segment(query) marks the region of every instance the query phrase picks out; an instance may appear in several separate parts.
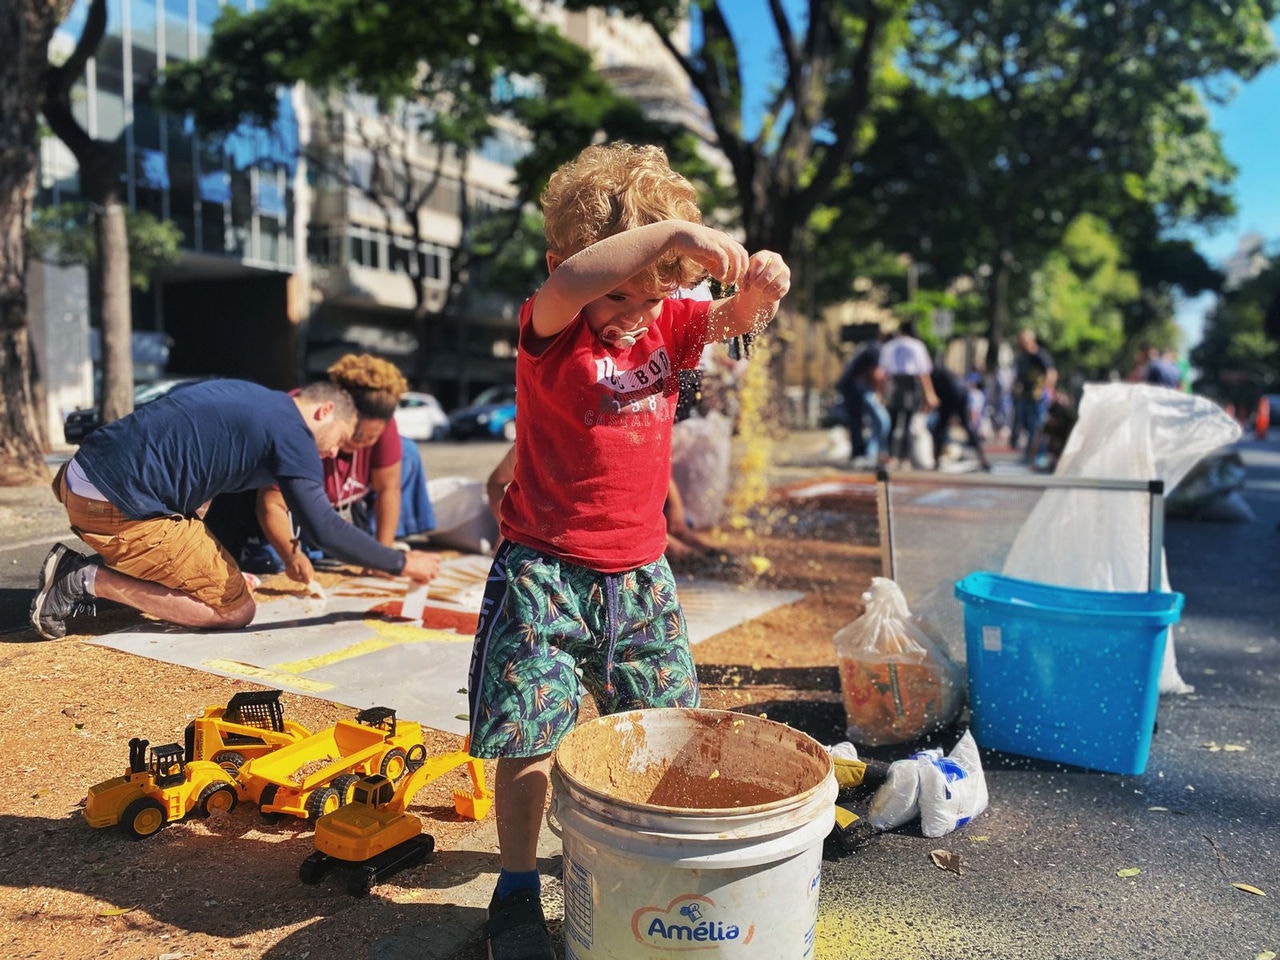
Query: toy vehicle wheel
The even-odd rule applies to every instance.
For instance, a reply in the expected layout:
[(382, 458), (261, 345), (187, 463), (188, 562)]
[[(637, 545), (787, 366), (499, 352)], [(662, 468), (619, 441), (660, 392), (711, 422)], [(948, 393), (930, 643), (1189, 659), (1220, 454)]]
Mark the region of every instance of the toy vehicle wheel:
[(207, 785), (202, 791), (198, 801), (198, 809), (201, 816), (207, 817), (214, 813), (229, 814), (233, 811), (237, 803), (238, 799), (235, 789), (230, 784), (220, 783)]
[(263, 789), (258, 799), (258, 803), (260, 808), (260, 814), (263, 820), (268, 823), (277, 823), (284, 815), (275, 811), (267, 811), (265, 808), (274, 802), (276, 796), (279, 788), (277, 784), (267, 784)]
[(308, 820), (313, 821), (328, 813), (335, 811), (343, 804), (338, 790), (331, 786), (327, 786), (316, 789), (308, 796), (305, 807)]
[(220, 751), (212, 757), (213, 762), (218, 764), (229, 774), (234, 778), (242, 766), (246, 763), (246, 759), (244, 755), (235, 751)]
[(427, 756), (427, 752), (424, 744), (416, 743), (408, 748), (406, 755), (406, 767), (411, 772), (418, 770), (425, 762)]
[(407, 769), (407, 755), (404, 749), (397, 747), (387, 752), (382, 761), (380, 768), (380, 773), (393, 783), (397, 783), (404, 775)]
[(358, 775), (352, 774), (343, 774), (334, 778), (330, 785), (338, 794), (340, 806), (345, 805), (351, 801), (353, 787), (361, 779)]
[(126, 807), (121, 817), (120, 824), (123, 830), (134, 839), (142, 839), (157, 833), (167, 822), (166, 812), (163, 804), (151, 797), (143, 797), (135, 800)]

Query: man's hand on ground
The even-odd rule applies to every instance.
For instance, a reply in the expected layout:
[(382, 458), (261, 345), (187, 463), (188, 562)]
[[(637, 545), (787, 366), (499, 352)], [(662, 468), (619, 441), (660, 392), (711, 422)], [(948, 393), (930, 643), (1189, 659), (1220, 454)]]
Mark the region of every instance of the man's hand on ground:
[(440, 562), (439, 556), (433, 553), (411, 550), (406, 553), (405, 564), (402, 571), (402, 575), (419, 582), (429, 582), (439, 574)]
[(284, 572), (292, 580), (306, 585), (311, 582), (315, 574), (313, 565), (307, 555), (302, 550), (296, 550), (287, 559)]

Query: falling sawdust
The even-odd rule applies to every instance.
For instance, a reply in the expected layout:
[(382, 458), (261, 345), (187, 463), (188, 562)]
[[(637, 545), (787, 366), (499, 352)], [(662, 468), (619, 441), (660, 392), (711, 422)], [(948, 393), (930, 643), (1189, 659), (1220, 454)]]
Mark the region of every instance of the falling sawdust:
[(739, 456), (735, 466), (734, 481), (728, 497), (728, 509), (734, 519), (740, 518), (769, 497), (768, 470), (773, 458), (774, 443), (768, 432), (768, 400), (774, 388), (769, 350), (765, 342), (756, 340), (752, 357), (740, 381), (739, 398), (738, 441)]

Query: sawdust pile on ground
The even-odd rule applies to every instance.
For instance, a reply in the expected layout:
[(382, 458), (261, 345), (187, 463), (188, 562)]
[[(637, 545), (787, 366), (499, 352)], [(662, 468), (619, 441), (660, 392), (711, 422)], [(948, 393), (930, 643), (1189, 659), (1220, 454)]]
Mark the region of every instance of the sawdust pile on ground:
[[(496, 855), (449, 853), (487, 826), (460, 819), (453, 810), (453, 791), (470, 788), (464, 769), (454, 770), (423, 788), (411, 807), (437, 842), (434, 862), (400, 873), (362, 900), (349, 897), (339, 882), (306, 887), (298, 879), (299, 864), (312, 851), (312, 833), (305, 822), (289, 816), (268, 824), (251, 804), (240, 804), (229, 815), (171, 825), (144, 841), (129, 840), (117, 829), (93, 830), (80, 815), (88, 786), (126, 771), (129, 739), (140, 735), (155, 744), (181, 740), (186, 723), (206, 706), (222, 704), (248, 684), (88, 644), (73, 636), (60, 641), (0, 645), (0, 734), (7, 770), (0, 783), (0, 957), (48, 960), (306, 957), (313, 960), (367, 956), (368, 945), (409, 923), (449, 923), (449, 889), (496, 869)], [(869, 486), (858, 494), (795, 501), (775, 494), (746, 522), (708, 533), (707, 538), (736, 560), (728, 574), (739, 582), (804, 592), (804, 598), (695, 646), (705, 707), (749, 712), (800, 726), (826, 744), (843, 739), (844, 720), (831, 637), (862, 610), (860, 596), (878, 567), (874, 502)], [(315, 730), (354, 716), (355, 709), (288, 693), (282, 697), (286, 717)], [(429, 755), (460, 748), (459, 737), (425, 729)], [(123, 611), (97, 619), (101, 630), (125, 627), (135, 615)], [(293, 588), (281, 577), (263, 583), (262, 600)], [(326, 588), (341, 577), (322, 575)]]

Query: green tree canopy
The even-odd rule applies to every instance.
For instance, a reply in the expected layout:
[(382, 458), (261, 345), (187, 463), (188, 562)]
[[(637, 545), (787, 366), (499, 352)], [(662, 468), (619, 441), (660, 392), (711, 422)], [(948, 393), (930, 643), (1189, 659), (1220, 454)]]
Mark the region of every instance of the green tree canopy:
[(915, 104), (932, 128), (943, 151), (924, 171), (944, 170), (971, 217), (972, 251), (990, 270), (990, 334), (995, 341), (1005, 336), (1012, 285), (1019, 274), (1025, 280), (1081, 213), (1094, 213), (1114, 222), (1138, 209), (1153, 213), (1161, 228), (1231, 213), (1225, 189), (1233, 173), (1209, 124), (1202, 100), (1229, 98), (1233, 78), (1249, 79), (1276, 58), (1268, 23), (1276, 15), (1276, 4), (1266, 1), (1231, 7), (1199, 0), (1138, 0), (1124, 4), (1019, 0), (975, 5), (957, 0), (931, 0), (914, 5), (908, 74), (926, 95)]
[(1223, 294), (1207, 317), (1203, 340), (1191, 353), (1192, 362), (1201, 372), (1200, 389), (1216, 394), (1225, 402), (1232, 402), (1242, 413), (1251, 410), (1261, 394), (1280, 390), (1280, 344), (1268, 337), (1265, 324), (1268, 313), (1280, 300), (1280, 260), (1273, 257), (1270, 266), (1259, 274)]

